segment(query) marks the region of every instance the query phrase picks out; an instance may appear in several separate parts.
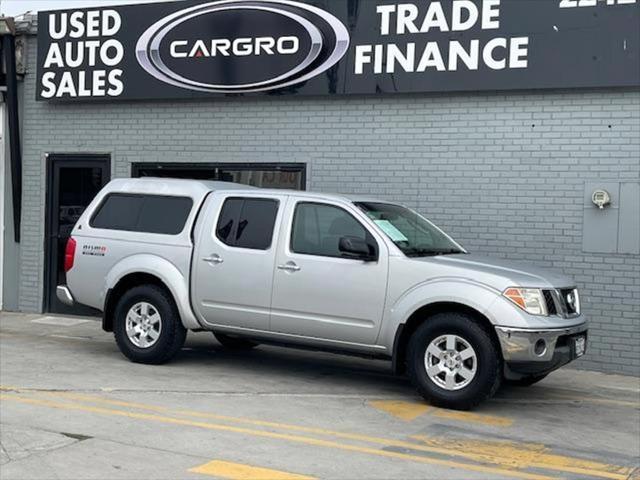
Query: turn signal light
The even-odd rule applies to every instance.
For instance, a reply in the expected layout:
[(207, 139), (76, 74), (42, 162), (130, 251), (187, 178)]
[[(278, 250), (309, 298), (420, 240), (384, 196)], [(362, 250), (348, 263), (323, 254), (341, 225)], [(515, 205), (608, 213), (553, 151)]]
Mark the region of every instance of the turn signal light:
[(76, 240), (72, 237), (70, 237), (66, 244), (64, 260), (64, 271), (67, 272), (73, 268), (76, 248)]
[(502, 294), (523, 310), (533, 315), (546, 315), (548, 314), (544, 297), (540, 289), (534, 288), (511, 287), (506, 289)]

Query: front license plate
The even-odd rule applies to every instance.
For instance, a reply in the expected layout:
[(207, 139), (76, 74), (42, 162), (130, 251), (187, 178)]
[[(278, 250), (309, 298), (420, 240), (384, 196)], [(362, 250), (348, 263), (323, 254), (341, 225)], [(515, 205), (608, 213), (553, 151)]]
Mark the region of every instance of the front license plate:
[(574, 337), (574, 347), (575, 355), (576, 357), (580, 357), (584, 355), (586, 348), (586, 337), (584, 336), (576, 336), (578, 337)]

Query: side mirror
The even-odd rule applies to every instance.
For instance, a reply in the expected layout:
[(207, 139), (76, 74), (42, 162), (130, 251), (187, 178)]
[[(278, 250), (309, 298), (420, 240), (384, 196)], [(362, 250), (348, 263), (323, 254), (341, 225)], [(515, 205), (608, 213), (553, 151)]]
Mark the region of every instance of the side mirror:
[(339, 251), (347, 258), (357, 259), (365, 261), (374, 261), (378, 259), (375, 251), (375, 248), (370, 245), (364, 240), (360, 238), (347, 236), (348, 237), (341, 237), (339, 241)]

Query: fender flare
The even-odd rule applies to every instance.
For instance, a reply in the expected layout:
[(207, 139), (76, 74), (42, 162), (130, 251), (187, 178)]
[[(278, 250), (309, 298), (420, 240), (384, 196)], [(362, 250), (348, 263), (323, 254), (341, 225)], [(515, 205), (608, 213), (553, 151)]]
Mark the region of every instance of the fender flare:
[(416, 312), (432, 306), (436, 312), (441, 308), (457, 305), (465, 309), (474, 311), (485, 317), (492, 325), (496, 326), (500, 317), (495, 315), (492, 306), (500, 297), (500, 292), (484, 284), (467, 279), (455, 278), (439, 278), (420, 283), (405, 292), (389, 309), (378, 343), (382, 343), (392, 354), (393, 369), (397, 372), (402, 370), (401, 359), (402, 353), (408, 339), (407, 334), (407, 324)]
[(473, 309), (487, 317), (493, 325), (497, 324), (497, 318), (490, 310), (494, 302), (502, 296), (500, 291), (485, 284), (470, 279), (455, 277), (441, 277), (420, 283), (409, 289), (397, 299), (390, 309), (391, 314), (389, 320), (396, 331), (398, 325), (403, 324), (419, 309), (434, 303), (457, 303)]
[(172, 295), (178, 309), (184, 327), (188, 329), (197, 329), (202, 328), (192, 311), (189, 294), (189, 281), (175, 265), (162, 257), (150, 254), (135, 254), (121, 260), (112, 267), (105, 278), (104, 290), (100, 292), (100, 301), (106, 307), (107, 295), (126, 275), (142, 273), (155, 276), (163, 283)]

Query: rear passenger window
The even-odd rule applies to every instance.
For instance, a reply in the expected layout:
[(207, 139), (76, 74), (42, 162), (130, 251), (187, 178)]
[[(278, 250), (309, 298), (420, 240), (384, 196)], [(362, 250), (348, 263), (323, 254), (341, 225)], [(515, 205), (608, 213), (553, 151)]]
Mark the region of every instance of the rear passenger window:
[(94, 215), (90, 222), (91, 227), (96, 228), (160, 234), (176, 235), (182, 231), (193, 204), (192, 198), (151, 195), (125, 194), (110, 194), (105, 199)]
[(219, 217), (216, 233), (218, 238), (228, 245), (234, 245), (231, 234), (235, 229), (239, 217), (243, 202), (243, 199), (227, 199), (224, 204)]
[(270, 248), (278, 209), (278, 201), (269, 199), (249, 198), (229, 198), (224, 203), (218, 221), (216, 229), (216, 235), (223, 243), (234, 247), (261, 250), (266, 250)]

